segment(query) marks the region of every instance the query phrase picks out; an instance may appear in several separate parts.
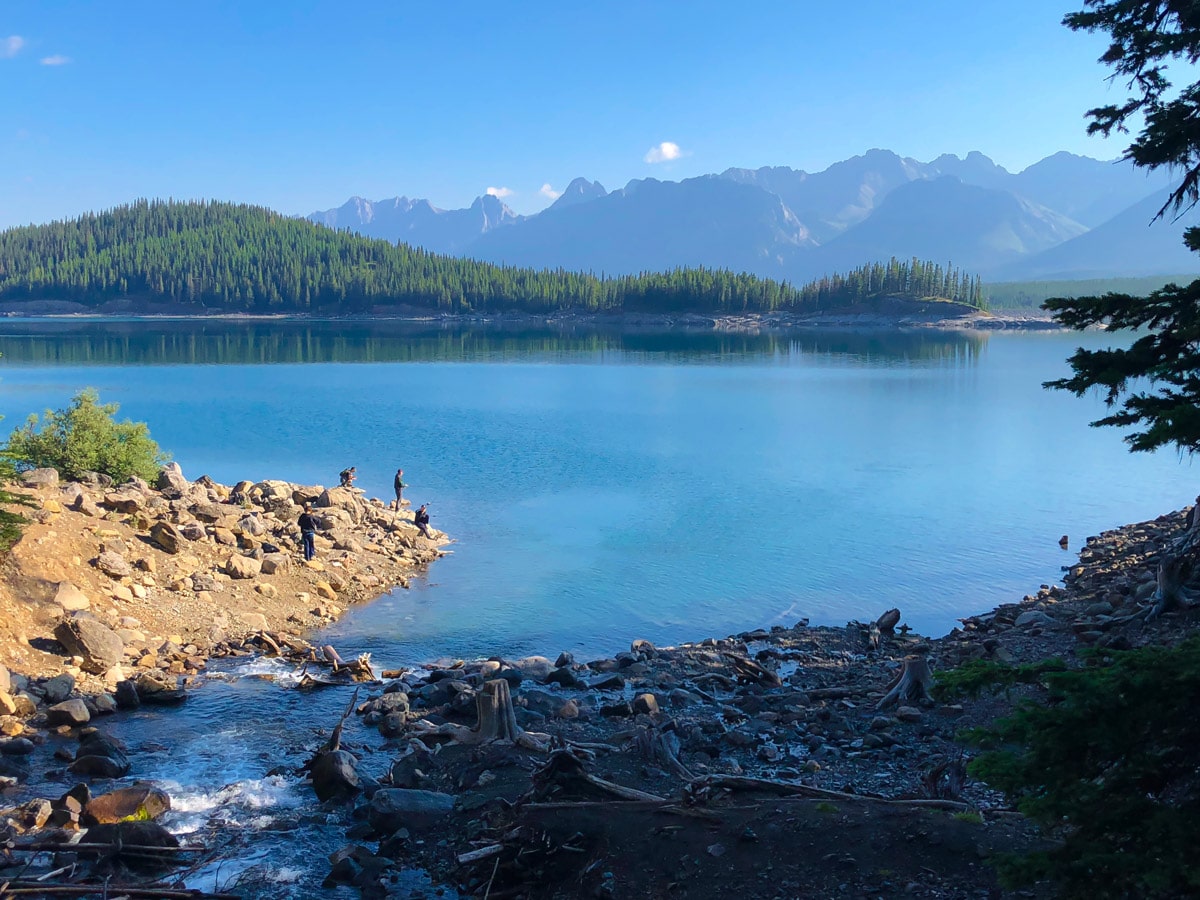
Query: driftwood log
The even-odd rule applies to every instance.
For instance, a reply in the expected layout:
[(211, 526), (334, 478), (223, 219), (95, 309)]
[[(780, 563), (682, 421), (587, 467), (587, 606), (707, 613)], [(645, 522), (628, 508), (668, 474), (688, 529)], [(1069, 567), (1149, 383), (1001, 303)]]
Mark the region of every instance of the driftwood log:
[(927, 698), (932, 681), (932, 671), (924, 656), (910, 656), (905, 658), (901, 671), (889, 686), (890, 690), (878, 703), (876, 709), (881, 710), (891, 706), (901, 701), (915, 701)]
[(413, 724), (413, 730), (418, 737), (442, 736), (449, 737), (453, 742), (468, 744), (482, 744), (492, 742), (507, 742), (531, 750), (543, 752), (549, 748), (550, 735), (526, 731), (517, 724), (508, 681), (501, 679), (495, 679), (485, 683), (476, 697), (478, 722), (474, 729), (452, 723), (435, 726), (423, 719)]
[(588, 795), (601, 794), (624, 801), (639, 801), (666, 802), (665, 798), (620, 785), (592, 775), (587, 772), (582, 761), (568, 750), (555, 750), (542, 767), (534, 771), (531, 776), (532, 786), (530, 796), (534, 799), (541, 799), (559, 794), (563, 791)]

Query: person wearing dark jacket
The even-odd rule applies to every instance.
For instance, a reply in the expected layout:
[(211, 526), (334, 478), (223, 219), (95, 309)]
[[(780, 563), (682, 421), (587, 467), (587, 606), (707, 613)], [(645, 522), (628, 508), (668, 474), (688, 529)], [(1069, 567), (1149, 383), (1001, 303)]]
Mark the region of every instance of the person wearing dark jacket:
[(428, 504), (424, 504), (414, 513), (414, 523), (419, 529), (426, 539), (432, 539), (428, 526), (429, 526), (430, 518), (426, 508)]
[(317, 528), (316, 522), (311, 513), (311, 508), (310, 504), (305, 504), (303, 512), (299, 518), (299, 524), (302, 540), (305, 561), (313, 560), (315, 553), (315, 535)]
[(398, 512), (402, 505), (402, 492), (406, 484), (402, 481), (403, 469), (398, 469), (394, 478), (394, 488), (396, 499), (396, 508)]

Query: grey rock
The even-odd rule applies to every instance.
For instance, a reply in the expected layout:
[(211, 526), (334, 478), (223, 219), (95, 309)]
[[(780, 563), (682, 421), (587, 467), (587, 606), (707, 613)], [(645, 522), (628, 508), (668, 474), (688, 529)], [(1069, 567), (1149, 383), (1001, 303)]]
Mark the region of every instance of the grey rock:
[(54, 637), (73, 655), (83, 657), (82, 669), (95, 674), (102, 674), (123, 660), (124, 643), (117, 633), (93, 618), (79, 617), (62, 622), (54, 629)]
[(361, 783), (355, 764), (355, 759), (348, 751), (339, 750), (319, 753), (311, 768), (311, 778), (314, 791), (320, 803), (335, 799), (347, 799), (360, 791)]
[(372, 799), (368, 812), (368, 821), (378, 834), (391, 835), (401, 828), (418, 829), (434, 826), (453, 812), (454, 799), (452, 795), (430, 791), (391, 788), (379, 790)]
[(184, 538), (179, 529), (167, 521), (159, 521), (152, 525), (149, 532), (149, 537), (152, 542), (167, 553), (174, 554), (179, 553), (183, 545)]
[(178, 463), (172, 462), (161, 469), (156, 480), (156, 487), (166, 496), (180, 496), (187, 492), (191, 486), (187, 479), (183, 476), (182, 470)]
[(1044, 627), (1055, 627), (1057, 624), (1056, 620), (1040, 610), (1029, 610), (1020, 614), (1014, 622), (1015, 627), (1039, 626)]
[(40, 468), (28, 471), (22, 474), (21, 478), (23, 486), (28, 488), (49, 487), (57, 487), (59, 483), (59, 475), (56, 469), (50, 468)]
[(51, 727), (57, 727), (63, 725), (78, 727), (86, 724), (90, 721), (91, 716), (86, 704), (82, 699), (76, 698), (66, 700), (49, 707), (46, 711), (47, 724)]
[(100, 554), (95, 563), (100, 570), (114, 579), (119, 579), (131, 575), (132, 569), (130, 563), (118, 554), (110, 550), (106, 550)]
[(41, 690), (46, 703), (52, 704), (61, 702), (69, 697), (75, 686), (75, 678), (67, 672), (49, 679), (40, 685)]
[(225, 562), (224, 571), (231, 577), (237, 579), (251, 579), (261, 574), (261, 561), (241, 555), (234, 554)]
[(91, 605), (89, 598), (77, 587), (71, 583), (65, 581), (59, 583), (53, 600), (67, 612), (76, 612), (89, 609)]

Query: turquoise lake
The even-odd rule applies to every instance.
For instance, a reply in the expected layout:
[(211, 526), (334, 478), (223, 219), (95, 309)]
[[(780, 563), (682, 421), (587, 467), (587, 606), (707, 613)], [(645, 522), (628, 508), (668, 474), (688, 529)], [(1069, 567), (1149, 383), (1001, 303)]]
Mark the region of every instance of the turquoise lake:
[[(353, 612), (330, 632), (338, 647), (371, 651), (390, 665), (444, 656), (613, 653), (639, 637), (666, 644), (798, 621), (838, 625), (899, 606), (906, 622), (924, 633), (943, 634), (961, 617), (1015, 599), (1059, 578), (1087, 535), (1187, 505), (1199, 490), (1192, 466), (1172, 452), (1130, 455), (1116, 430), (1086, 427), (1104, 411), (1100, 400), (1043, 390), (1040, 382), (1067, 374), (1066, 358), (1076, 346), (1110, 344), (1103, 334), (804, 333), (780, 337), (426, 328), (393, 323), (79, 322), (0, 320), (0, 409), (9, 427), (91, 385), (129, 417), (145, 421), (190, 477), (332, 483), (344, 467), (355, 464), (368, 494), (390, 498), (392, 473), (402, 465), (413, 503), (429, 502), (434, 524), (456, 538), (452, 555), (434, 565), (428, 578)], [(1062, 533), (1072, 538), (1069, 553), (1057, 546)]]

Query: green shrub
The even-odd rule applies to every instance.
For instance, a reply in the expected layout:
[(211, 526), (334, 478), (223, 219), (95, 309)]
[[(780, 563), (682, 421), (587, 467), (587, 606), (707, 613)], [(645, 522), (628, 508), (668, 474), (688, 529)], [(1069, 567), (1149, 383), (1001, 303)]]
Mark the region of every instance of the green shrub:
[(1001, 874), (1013, 885), (1046, 878), (1056, 883), (1065, 898), (1174, 898), (1200, 895), (1200, 866), (1196, 861), (1196, 847), (1200, 845), (1200, 719), (1195, 710), (1200, 693), (1200, 636), (1173, 648), (1156, 647), (1089, 656), (1089, 667), (1038, 673), (1046, 693), (1045, 702), (1023, 701), (1010, 716), (968, 735), (971, 740), (989, 749), (969, 765), (971, 774), (1010, 795), (1022, 812), (1062, 841), (1052, 849), (1001, 863)]
[(35, 414), (20, 428), (13, 431), (2, 453), (20, 469), (55, 468), (64, 478), (73, 479), (88, 471), (105, 474), (120, 483), (135, 475), (151, 481), (168, 458), (151, 438), (146, 423), (117, 422), (114, 417), (119, 407), (115, 404), (100, 404), (97, 392), (90, 387), (75, 395), (67, 408), (54, 411), (47, 410), (42, 420)]
[[(23, 526), (28, 520), (17, 512), (0, 508), (0, 552), (6, 552), (21, 536)], [(6, 485), (16, 476), (15, 467), (10, 460), (0, 458), (0, 504), (25, 506), (30, 507), (35, 505), (32, 499), (26, 495), (12, 492)]]

